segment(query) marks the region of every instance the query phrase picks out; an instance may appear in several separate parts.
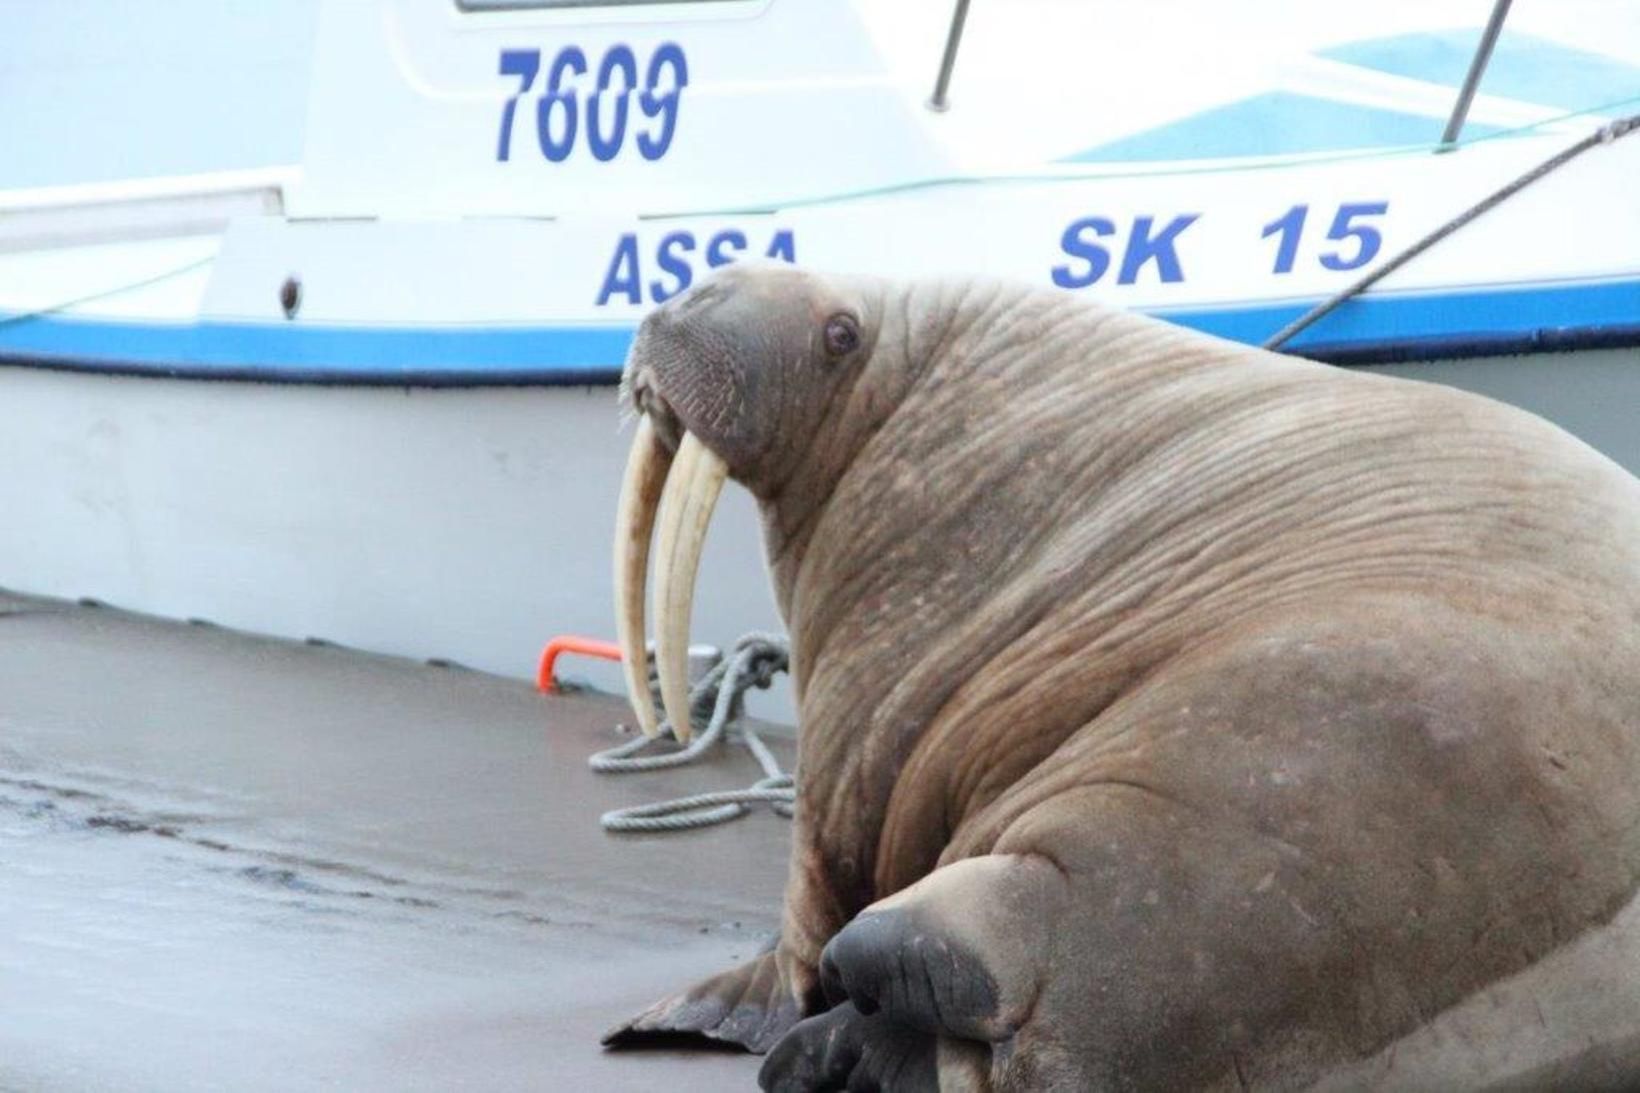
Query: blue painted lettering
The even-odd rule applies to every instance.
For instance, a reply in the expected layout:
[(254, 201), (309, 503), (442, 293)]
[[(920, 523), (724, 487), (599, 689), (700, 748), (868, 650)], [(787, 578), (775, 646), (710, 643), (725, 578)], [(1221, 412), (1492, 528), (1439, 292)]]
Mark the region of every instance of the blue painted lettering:
[(1118, 284), (1133, 284), (1146, 263), (1154, 260), (1162, 282), (1177, 282), (1184, 279), (1175, 247), (1178, 235), (1198, 218), (1200, 214), (1185, 214), (1176, 217), (1152, 238), (1153, 217), (1141, 215), (1135, 219), (1118, 276)]
[[(715, 268), (732, 263), (737, 255), (744, 252), (747, 246), (746, 236), (740, 231), (733, 229), (726, 229), (713, 236), (705, 250), (708, 267)], [(724, 254), (724, 249), (733, 246), (733, 254)]]
[(1075, 221), (1066, 228), (1061, 238), (1061, 249), (1065, 254), (1086, 263), (1086, 269), (1077, 270), (1068, 264), (1055, 265), (1052, 270), (1052, 281), (1060, 287), (1070, 289), (1087, 287), (1097, 282), (1110, 266), (1110, 255), (1106, 247), (1088, 238), (1089, 233), (1098, 237), (1112, 236), (1116, 229), (1110, 220), (1098, 217), (1089, 217)]
[(604, 307), (613, 295), (623, 295), (628, 303), (636, 305), (642, 302), (636, 233), (624, 233), (620, 238), (596, 300), (595, 306)]
[[(645, 282), (644, 258), (636, 233), (624, 233), (619, 237), (595, 300), (595, 306), (604, 307), (611, 302), (643, 305), (647, 290), (648, 302), (661, 304), (689, 288), (697, 272), (703, 268), (716, 268), (731, 264), (751, 249), (746, 232), (727, 227), (709, 237), (698, 237), (689, 230), (674, 230), (661, 237), (655, 245), (653, 256), (655, 278)], [(793, 229), (779, 229), (772, 232), (761, 253), (766, 258), (795, 263), (795, 235)]]
[(780, 259), (792, 264), (796, 264), (794, 234), (791, 229), (781, 229), (774, 234), (768, 248), (765, 253), (765, 257), (772, 259)]
[[(636, 93), (640, 112), (654, 124), (649, 131), (633, 133), (640, 156), (655, 161), (667, 154), (677, 127), (681, 98), (689, 80), (687, 58), (678, 43), (666, 42), (655, 48), (639, 84), (639, 59), (632, 47), (621, 43), (611, 45), (598, 64), (593, 92), (583, 103), (576, 88), (577, 77), (586, 77), (591, 62), (582, 48), (572, 44), (563, 46), (553, 58), (536, 105), (537, 139), (543, 159), (555, 163), (565, 162), (578, 146), (579, 134), (585, 132), (584, 143), (596, 161), (609, 162), (617, 158), (628, 143), (630, 100)], [(504, 49), (499, 55), (498, 75), (518, 79), (516, 90), (503, 102), (496, 151), (497, 162), (511, 160), (513, 126), (519, 98), (529, 93), (543, 64), (540, 49)]]
[(693, 270), (689, 259), (681, 256), (678, 252), (691, 253), (695, 250), (695, 239), (692, 233), (685, 231), (675, 231), (664, 236), (657, 248), (656, 260), (662, 271), (672, 275), (674, 283), (669, 289), (661, 280), (651, 281), (649, 286), (651, 302), (660, 304), (688, 288), (692, 282)]
[(1358, 246), (1353, 257), (1345, 258), (1342, 251), (1320, 255), (1320, 262), (1326, 269), (1338, 271), (1354, 270), (1370, 262), (1378, 253), (1382, 244), (1382, 234), (1376, 226), (1358, 223), (1359, 218), (1381, 216), (1387, 212), (1387, 202), (1341, 204), (1327, 235), (1328, 240), (1356, 239)]

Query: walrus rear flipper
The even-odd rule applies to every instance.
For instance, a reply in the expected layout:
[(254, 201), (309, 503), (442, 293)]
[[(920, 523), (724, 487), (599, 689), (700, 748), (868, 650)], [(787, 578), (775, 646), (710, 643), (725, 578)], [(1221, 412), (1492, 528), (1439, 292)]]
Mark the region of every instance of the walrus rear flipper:
[(758, 1055), (766, 1052), (804, 1016), (797, 1002), (783, 986), (772, 949), (733, 969), (706, 979), (683, 992), (664, 999), (606, 1034), (601, 1041), (606, 1047), (633, 1047), (683, 1036), (692, 1036), (740, 1046)]

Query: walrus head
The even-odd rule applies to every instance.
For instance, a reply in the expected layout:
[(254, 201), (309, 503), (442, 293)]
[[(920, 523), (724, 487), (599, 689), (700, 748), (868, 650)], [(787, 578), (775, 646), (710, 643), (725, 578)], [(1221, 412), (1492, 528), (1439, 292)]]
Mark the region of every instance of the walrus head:
[(644, 591), (651, 540), (659, 524), (654, 597), (658, 670), (666, 717), (681, 740), (689, 737), (686, 664), (693, 589), (707, 527), (725, 478), (733, 477), (765, 502), (788, 492), (814, 492), (814, 473), (847, 461), (862, 416), (837, 412), (868, 367), (884, 328), (880, 285), (870, 279), (820, 278), (788, 266), (734, 267), (666, 303), (642, 322), (623, 375), (623, 401), (640, 416), (619, 501), (615, 542), (616, 620), (631, 701), (644, 732), (653, 735), (660, 729), (647, 682)]

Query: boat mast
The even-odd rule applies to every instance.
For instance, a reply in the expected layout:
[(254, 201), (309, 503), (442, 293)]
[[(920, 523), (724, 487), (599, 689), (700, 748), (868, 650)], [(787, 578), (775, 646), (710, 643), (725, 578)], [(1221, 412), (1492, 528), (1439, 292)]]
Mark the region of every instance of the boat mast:
[(934, 90), (928, 104), (929, 108), (942, 113), (948, 108), (947, 95), (949, 84), (965, 23), (969, 0), (956, 0), (951, 22)]
[(1508, 12), (1512, 0), (1496, 0), (1491, 14), (1480, 40), (1442, 136), (1439, 151), (1449, 151), (1454, 147), (1464, 123), (1474, 95), (1490, 58)]

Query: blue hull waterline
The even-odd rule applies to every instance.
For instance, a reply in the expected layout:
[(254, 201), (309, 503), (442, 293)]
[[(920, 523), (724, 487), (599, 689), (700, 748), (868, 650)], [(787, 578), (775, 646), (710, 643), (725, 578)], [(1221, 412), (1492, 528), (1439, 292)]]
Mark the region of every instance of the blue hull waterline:
[[(205, 321), (178, 324), (22, 315), (0, 318), (0, 363), (134, 375), (297, 382), (409, 385), (601, 385), (615, 382), (636, 328), (630, 325), (600, 327), (567, 325), (452, 329), (379, 328)], [(1289, 344), (1288, 350), (1312, 358), (1349, 364), (1640, 345), (1640, 278), (1583, 283), (1367, 296), (1352, 300)], [(1311, 300), (1257, 305), (1155, 310), (1158, 317), (1233, 341), (1256, 345), (1319, 302)]]

